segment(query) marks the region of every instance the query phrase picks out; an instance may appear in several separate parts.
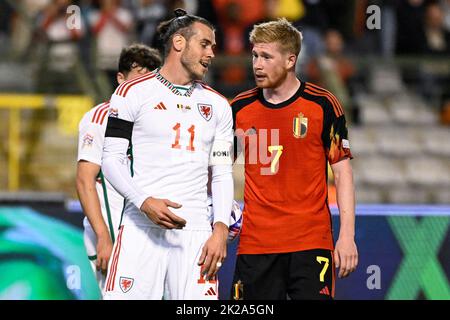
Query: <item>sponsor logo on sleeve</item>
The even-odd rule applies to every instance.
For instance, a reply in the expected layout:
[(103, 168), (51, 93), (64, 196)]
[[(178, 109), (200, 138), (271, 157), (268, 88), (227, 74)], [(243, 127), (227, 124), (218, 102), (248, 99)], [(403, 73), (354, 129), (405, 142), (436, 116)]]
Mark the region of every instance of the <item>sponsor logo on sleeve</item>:
[(342, 143), (343, 148), (349, 149), (350, 147), (349, 140), (345, 139), (344, 140), (343, 138)]
[(210, 155), (210, 165), (228, 165), (232, 164), (232, 156), (233, 152), (231, 143), (227, 141), (216, 140), (213, 145), (212, 148)]

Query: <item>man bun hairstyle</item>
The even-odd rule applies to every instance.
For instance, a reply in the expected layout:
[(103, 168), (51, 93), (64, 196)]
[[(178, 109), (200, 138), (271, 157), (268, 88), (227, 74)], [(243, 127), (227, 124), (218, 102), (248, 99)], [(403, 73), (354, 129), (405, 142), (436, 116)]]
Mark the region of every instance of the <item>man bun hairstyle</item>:
[(190, 27), (196, 22), (198, 22), (203, 24), (215, 31), (214, 26), (207, 20), (201, 17), (196, 16), (188, 14), (184, 9), (178, 8), (174, 10), (175, 17), (169, 20), (164, 21), (159, 24), (157, 31), (164, 47), (164, 56), (167, 56), (170, 51), (171, 46), (170, 43), (174, 34), (181, 34), (187, 41), (194, 34), (194, 30)]

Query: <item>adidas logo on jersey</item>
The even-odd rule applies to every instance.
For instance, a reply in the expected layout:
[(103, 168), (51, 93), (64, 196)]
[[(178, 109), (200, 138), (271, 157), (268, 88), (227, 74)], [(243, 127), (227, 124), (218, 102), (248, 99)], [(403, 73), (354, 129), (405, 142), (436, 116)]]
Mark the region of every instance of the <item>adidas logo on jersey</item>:
[(325, 295), (330, 295), (330, 294), (329, 290), (327, 286), (326, 286), (318, 293)]
[(216, 296), (217, 294), (213, 287), (210, 287), (206, 293), (205, 292), (205, 296)]
[(161, 102), (156, 106), (155, 105), (154, 109), (164, 110), (168, 110), (167, 109), (164, 104), (165, 103)]

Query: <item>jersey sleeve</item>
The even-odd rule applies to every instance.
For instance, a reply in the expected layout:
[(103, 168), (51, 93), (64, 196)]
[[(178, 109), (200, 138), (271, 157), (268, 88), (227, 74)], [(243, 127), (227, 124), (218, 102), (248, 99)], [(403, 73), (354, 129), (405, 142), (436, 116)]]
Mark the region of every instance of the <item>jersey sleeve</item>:
[(82, 162), (82, 160), (94, 163), (101, 166), (102, 162), (102, 156), (104, 139), (104, 135), (106, 126), (91, 122), (90, 119), (90, 113), (86, 113), (79, 125), (78, 148), (78, 155), (77, 160)]
[(216, 129), (214, 141), (210, 156), (210, 164), (212, 172), (211, 179), (212, 200), (214, 209), (214, 224), (217, 222), (221, 222), (228, 226), (229, 226), (233, 197), (233, 191), (234, 189), (232, 173), (233, 130), (232, 110), (227, 101), (224, 105), (223, 113), (219, 117)]
[(222, 112), (219, 116), (215, 133), (214, 141), (212, 147), (210, 155), (210, 165), (224, 164), (228, 165), (232, 165), (233, 138), (234, 140), (233, 127), (233, 119), (232, 112), (231, 108), (227, 102), (224, 105)]
[(216, 139), (227, 141), (231, 143), (233, 140), (233, 123), (232, 110), (228, 102), (225, 102), (223, 111), (221, 119), (219, 121), (218, 126), (216, 132)]
[(240, 126), (241, 125), (238, 120), (238, 116), (239, 112), (247, 106), (252, 103), (257, 99), (258, 95), (258, 88), (255, 88), (248, 91), (243, 92), (239, 94), (231, 101), (232, 115), (233, 119), (234, 141), (234, 162), (244, 150), (244, 143), (245, 145), (244, 138), (245, 134), (243, 130)]
[(105, 139), (103, 151), (103, 157), (102, 170), (106, 178), (123, 197), (130, 201), (139, 209), (144, 201), (148, 196), (137, 186), (130, 175), (128, 167), (127, 154), (128, 147), (131, 142), (134, 123), (139, 111), (139, 104), (134, 92), (131, 89), (125, 96), (119, 95), (117, 92), (112, 96), (110, 106), (110, 113), (105, 134)]
[(349, 140), (348, 139), (348, 131), (344, 114), (343, 114), (338, 117), (332, 112), (324, 121), (324, 129), (322, 137), (327, 159), (330, 165), (338, 162), (343, 159), (348, 158), (352, 159), (353, 157), (351, 153)]
[(119, 86), (114, 93), (111, 98), (110, 105), (111, 111), (109, 116), (114, 118), (118, 118), (127, 121), (134, 122), (137, 117), (140, 107), (137, 95), (134, 88), (130, 88), (129, 91), (124, 90)]

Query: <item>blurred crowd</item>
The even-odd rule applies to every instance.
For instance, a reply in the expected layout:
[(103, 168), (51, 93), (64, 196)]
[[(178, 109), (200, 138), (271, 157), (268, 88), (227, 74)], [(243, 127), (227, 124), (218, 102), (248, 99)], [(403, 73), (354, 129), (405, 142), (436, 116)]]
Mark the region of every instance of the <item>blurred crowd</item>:
[[(450, 0), (149, 0), (5, 0), (0, 2), (0, 42), (6, 44), (0, 52), (21, 59), (36, 55), (36, 50), (44, 45), (46, 70), (63, 73), (68, 70), (79, 60), (90, 73), (100, 71), (107, 77), (111, 88), (115, 86), (115, 73), (117, 61), (121, 48), (133, 42), (141, 42), (157, 48), (161, 47), (156, 31), (158, 23), (172, 16), (173, 9), (181, 7), (192, 13), (210, 20), (217, 28), (217, 52), (228, 58), (226, 65), (220, 72), (213, 72), (209, 80), (231, 89), (248, 85), (249, 66), (237, 59), (249, 53), (248, 35), (253, 24), (283, 16), (294, 23), (302, 32), (304, 38), (298, 69), (302, 77), (323, 85), (327, 85), (327, 70), (336, 75), (335, 80), (344, 84), (351, 93), (353, 81), (357, 80), (358, 70), (352, 61), (352, 57), (375, 55), (387, 58), (404, 55), (450, 56)], [(370, 5), (377, 5), (380, 9), (381, 28), (372, 30), (367, 27), (366, 22), (371, 13), (365, 12)], [(74, 13), (66, 8), (74, 4), (81, 10), (80, 28), (72, 29), (67, 28), (67, 19)]]

